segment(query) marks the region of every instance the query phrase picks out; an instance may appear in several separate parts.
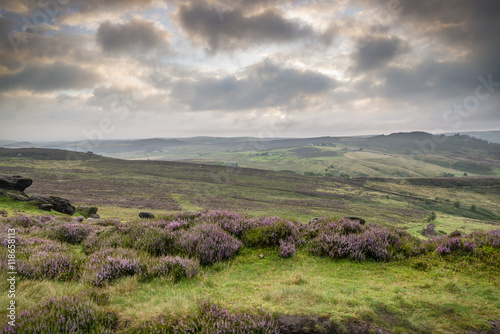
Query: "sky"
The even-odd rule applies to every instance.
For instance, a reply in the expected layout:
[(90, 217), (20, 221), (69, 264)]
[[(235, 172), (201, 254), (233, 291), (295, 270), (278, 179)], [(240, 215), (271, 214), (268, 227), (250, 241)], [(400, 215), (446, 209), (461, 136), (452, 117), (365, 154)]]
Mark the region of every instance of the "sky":
[(336, 1), (256, 0), (0, 0), (0, 139), (38, 141), (192, 137), (197, 136), (232, 137), (306, 137), (385, 134), (396, 132), (422, 131), (441, 133), (500, 129), (500, 0), (341, 0)]

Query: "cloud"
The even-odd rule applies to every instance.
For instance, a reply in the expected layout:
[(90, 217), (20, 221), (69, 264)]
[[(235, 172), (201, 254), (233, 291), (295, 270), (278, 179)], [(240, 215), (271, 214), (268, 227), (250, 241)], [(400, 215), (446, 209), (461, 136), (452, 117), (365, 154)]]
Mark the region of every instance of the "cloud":
[(131, 21), (123, 24), (113, 24), (108, 21), (101, 24), (98, 29), (96, 35), (96, 40), (104, 52), (113, 53), (135, 53), (133, 52), (143, 53), (156, 48), (163, 48), (167, 46), (167, 39), (168, 33), (157, 26), (154, 22), (137, 19)]
[(359, 40), (357, 47), (358, 51), (355, 58), (356, 63), (354, 68), (358, 71), (367, 71), (379, 68), (384, 66), (399, 54), (404, 51), (403, 43), (400, 38), (394, 37), (371, 37), (373, 38)]
[(20, 90), (24, 89), (39, 92), (47, 92), (68, 89), (83, 89), (91, 87), (99, 81), (101, 77), (97, 72), (72, 64), (58, 61), (45, 66), (41, 64), (30, 65), (18, 72), (14, 73), (6, 74), (0, 77), (0, 91)]
[(211, 77), (193, 78), (175, 81), (172, 85), (171, 96), (175, 100), (190, 107), (191, 110), (241, 110), (254, 108), (283, 107), (294, 105), (326, 92), (335, 87), (337, 83), (332, 79), (318, 72), (307, 70), (300, 70), (278, 65), (268, 59), (247, 69), (242, 77), (234, 75), (229, 75), (218, 77)]
[(221, 50), (230, 50), (268, 43), (287, 43), (315, 39), (325, 42), (331, 41), (332, 30), (327, 30), (324, 34), (314, 30), (312, 26), (296, 19), (287, 19), (283, 17), (281, 12), (276, 9), (268, 9), (253, 15), (247, 16), (241, 8), (231, 7), (219, 7), (202, 2), (194, 2), (190, 4), (180, 5), (176, 15), (178, 21), (180, 25), (190, 38), (207, 46), (212, 53)]

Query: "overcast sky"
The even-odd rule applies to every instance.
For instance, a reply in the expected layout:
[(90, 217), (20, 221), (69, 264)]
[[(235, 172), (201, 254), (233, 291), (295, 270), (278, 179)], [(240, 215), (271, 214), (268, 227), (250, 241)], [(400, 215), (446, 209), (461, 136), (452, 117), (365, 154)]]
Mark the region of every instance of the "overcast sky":
[(29, 140), (58, 140), (209, 136), (302, 137), (373, 134), (420, 130), (437, 133), (500, 129), (500, 0), (342, 0), (336, 1), (196, 0), (0, 0), (0, 139)]

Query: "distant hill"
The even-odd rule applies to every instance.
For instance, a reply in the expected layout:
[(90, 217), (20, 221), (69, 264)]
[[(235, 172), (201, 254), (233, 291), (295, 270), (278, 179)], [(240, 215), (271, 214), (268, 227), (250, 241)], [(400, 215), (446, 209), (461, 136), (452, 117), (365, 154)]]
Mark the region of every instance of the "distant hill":
[[(500, 131), (474, 131), (472, 132), (460, 132), (460, 134), (464, 135), (468, 135), (476, 138), (485, 140), (489, 142), (494, 143), (500, 144)], [(453, 135), (456, 133), (449, 133), (445, 135)]]
[(7, 144), (3, 144), (2, 146), (4, 147), (11, 148), (21, 148), (34, 147), (35, 145), (29, 142), (25, 141), (23, 142), (11, 142)]
[(91, 153), (77, 152), (65, 150), (55, 149), (31, 148), (18, 148), (14, 149), (10, 148), (0, 148), (0, 158), (5, 157), (28, 158), (42, 160), (89, 160), (103, 157)]
[(269, 138), (233, 137), (156, 138), (132, 140), (116, 140), (34, 143), (14, 143), (11, 148), (22, 146), (66, 150), (58, 154), (40, 151), (21, 151), (4, 153), (10, 155), (27, 154), (37, 155), (45, 159), (65, 159), (69, 151), (86, 152), (73, 159), (92, 159), (94, 155), (86, 155), (87, 151), (113, 158), (135, 160), (178, 161), (226, 166), (236, 166), (279, 171), (283, 170), (318, 175), (350, 177), (412, 177), (491, 176), (500, 175), (500, 144), (492, 143), (486, 140), (465, 134), (443, 135), (434, 135), (423, 131), (366, 137)]
[(388, 152), (410, 155), (429, 154), (462, 155), (466, 157), (471, 156), (485, 155), (500, 158), (500, 145), (487, 142), (487, 141), (466, 135), (461, 135), (457, 134), (452, 136), (438, 135), (434, 135), (424, 132), (412, 132), (410, 133), (396, 133), (385, 136), (385, 135), (378, 136), (366, 139), (359, 143), (360, 147), (375, 149)]

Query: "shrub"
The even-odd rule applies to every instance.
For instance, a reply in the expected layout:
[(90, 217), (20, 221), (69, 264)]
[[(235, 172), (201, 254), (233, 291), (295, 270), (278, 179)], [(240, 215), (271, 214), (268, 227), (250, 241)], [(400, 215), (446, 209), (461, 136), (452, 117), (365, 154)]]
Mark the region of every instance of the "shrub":
[(229, 234), (217, 225), (206, 224), (202, 224), (194, 227), (180, 235), (178, 242), (178, 249), (190, 256), (198, 258), (202, 264), (211, 264), (233, 257), (242, 245), (241, 241)]
[(171, 254), (176, 252), (176, 243), (175, 239), (176, 235), (171, 230), (167, 229), (145, 229), (144, 233), (136, 240), (133, 247), (136, 249), (145, 251), (156, 256), (161, 255)]
[(460, 208), (461, 203), (460, 202), (459, 200), (458, 200), (454, 202), (453, 205), (455, 208)]
[(60, 241), (69, 243), (74, 245), (79, 244), (92, 232), (93, 228), (89, 225), (78, 223), (66, 223), (51, 228), (49, 232), (49, 237)]
[(198, 273), (198, 261), (179, 257), (177, 256), (149, 257), (144, 253), (129, 249), (110, 249), (108, 248), (92, 254), (89, 258), (85, 273), (86, 279), (94, 286), (99, 287), (109, 282), (123, 277), (136, 275), (145, 280), (150, 279), (167, 276), (171, 277), (176, 281), (185, 278), (192, 278)]
[(30, 256), (28, 260), (19, 260), (17, 269), (20, 274), (31, 279), (52, 279), (60, 281), (65, 281), (74, 279), (78, 277), (79, 272), (81, 265), (81, 261), (69, 254), (58, 253), (43, 251), (39, 251)]
[(102, 311), (93, 303), (81, 297), (64, 297), (56, 299), (52, 298), (38, 306), (28, 311), (22, 311), (17, 318), (15, 327), (7, 326), (0, 330), (0, 333), (65, 333), (98, 334), (114, 333), (117, 323), (117, 317), (115, 314)]
[(309, 245), (309, 251), (313, 254), (321, 256), (328, 256), (334, 258), (350, 258), (360, 262), (365, 260), (371, 258), (377, 261), (389, 261), (393, 259), (419, 254), (425, 252), (425, 249), (417, 239), (402, 231), (397, 229), (391, 229), (376, 225), (363, 226), (359, 222), (342, 219), (337, 222), (331, 222), (324, 224), (318, 228), (319, 231), (316, 237), (312, 239)]
[(163, 333), (188, 334), (195, 333), (239, 333), (244, 334), (249, 333), (276, 334), (280, 333), (280, 328), (278, 323), (270, 314), (262, 312), (259, 314), (251, 314), (243, 313), (231, 314), (229, 311), (209, 302), (203, 302), (199, 304), (200, 313), (183, 320), (175, 322), (163, 320), (155, 324), (146, 325), (142, 332), (145, 333)]
[(442, 241), (436, 249), (436, 252), (440, 255), (447, 255), (453, 253), (472, 253), (476, 250), (477, 246), (475, 242), (466, 238), (457, 237), (445, 238), (443, 242)]
[[(82, 261), (69, 251), (65, 244), (61, 244), (48, 239), (36, 238), (29, 238), (18, 235), (16, 245), (16, 254), (19, 256), (17, 264), (17, 271), (21, 275), (31, 279), (52, 279), (62, 281), (70, 280), (77, 278), (81, 267)], [(7, 246), (6, 239), (2, 242), (2, 246)]]
[(216, 210), (202, 213), (199, 217), (195, 219), (196, 222), (205, 223), (211, 223), (216, 224), (224, 230), (229, 233), (235, 236), (239, 237), (247, 230), (252, 227), (247, 221), (244, 216), (240, 214), (226, 210)]
[(470, 211), (475, 212), (476, 212), (477, 208), (477, 206), (473, 204), (470, 206)]
[(129, 249), (105, 249), (90, 255), (86, 270), (87, 278), (90, 279), (92, 285), (97, 286), (102, 286), (107, 282), (127, 276), (141, 275), (147, 272), (146, 266), (140, 258), (137, 252)]
[(14, 227), (19, 227), (26, 228), (37, 227), (41, 228), (47, 225), (56, 221), (56, 217), (51, 215), (39, 216), (15, 215), (17, 216), (10, 217), (6, 219), (6, 223)]
[(189, 228), (190, 224), (190, 222), (184, 219), (178, 219), (173, 221), (163, 220), (165, 219), (161, 219), (157, 221), (152, 221), (142, 222), (142, 226), (146, 228), (158, 228), (172, 230), (172, 231), (177, 230), (182, 228), (184, 229)]
[(294, 240), (280, 240), (280, 253), (281, 257), (286, 258), (292, 257), (295, 253), (295, 245), (293, 241)]
[(138, 239), (145, 233), (145, 229), (140, 225), (134, 224), (118, 224), (114, 226), (108, 226), (99, 231), (95, 230), (86, 238), (82, 244), (84, 252), (88, 255), (104, 248), (133, 248)]
[(168, 276), (172, 277), (175, 282), (183, 278), (192, 278), (197, 274), (199, 265), (197, 261), (176, 256), (167, 256), (165, 257), (157, 258), (152, 260), (149, 265), (148, 271), (147, 278), (155, 278)]
[(259, 218), (249, 221), (251, 228), (243, 234), (242, 240), (243, 240), (246, 246), (256, 246), (261, 247), (280, 246), (280, 240), (287, 240), (294, 243), (295, 245), (299, 245), (305, 242), (302, 231), (303, 227), (302, 226), (278, 217), (262, 217), (264, 218)]
[(433, 211), (426, 217), (426, 221), (430, 222), (435, 220), (437, 217), (435, 211)]

